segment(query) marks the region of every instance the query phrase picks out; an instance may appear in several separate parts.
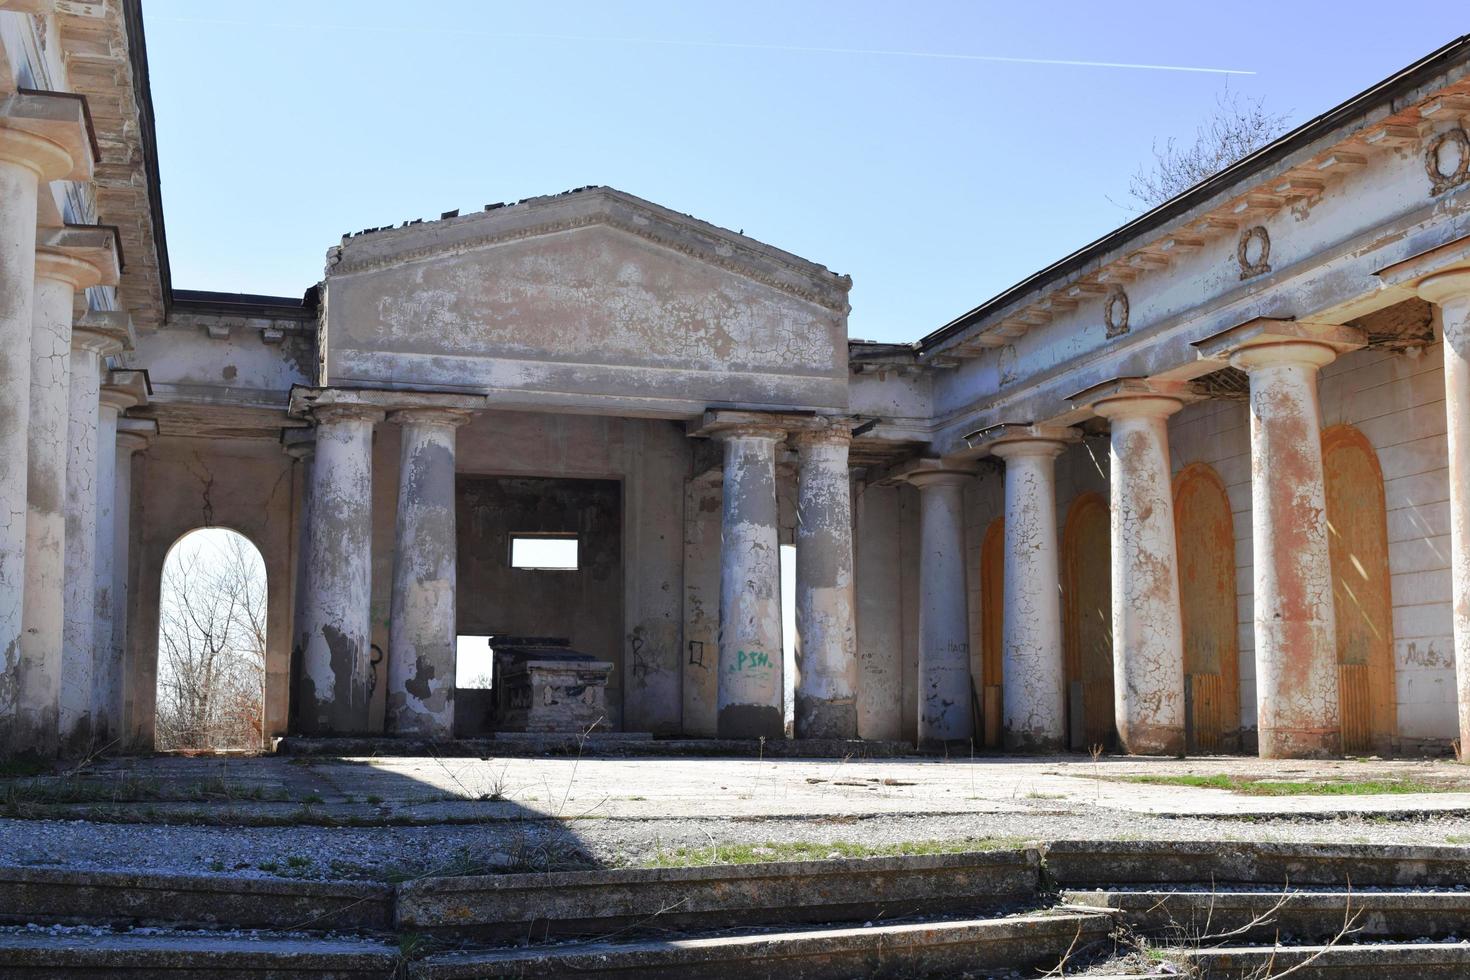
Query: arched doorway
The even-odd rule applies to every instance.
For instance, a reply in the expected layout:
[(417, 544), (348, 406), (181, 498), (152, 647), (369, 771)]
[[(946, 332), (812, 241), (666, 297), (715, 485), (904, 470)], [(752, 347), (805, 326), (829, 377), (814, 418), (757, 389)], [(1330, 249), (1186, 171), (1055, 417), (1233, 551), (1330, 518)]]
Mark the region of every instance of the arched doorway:
[(1236, 602), (1234, 525), (1229, 500), (1222, 480), (1210, 465), (1196, 462), (1185, 467), (1174, 479), (1174, 500), (1181, 595), (1186, 703), (1186, 729), (1188, 752), (1209, 753), (1237, 751), (1240, 711), (1238, 631)]
[(1339, 668), (1339, 695), (1344, 752), (1390, 752), (1397, 729), (1395, 680), (1392, 638), (1392, 606), (1383, 479), (1376, 453), (1361, 432), (1351, 425), (1336, 425), (1323, 430), (1322, 441)]
[(1063, 531), (1063, 575), (1066, 677), (1068, 694), (1069, 744), (1075, 749), (1115, 745), (1113, 650), (1111, 620), (1110, 516), (1106, 499), (1100, 493), (1090, 492), (1078, 496), (1070, 507)]
[(981, 619), (980, 630), (980, 695), (982, 711), (983, 746), (988, 749), (999, 749), (1002, 744), (1003, 716), (1003, 634), (1004, 586), (1004, 518), (996, 518), (988, 526), (982, 542), (980, 576)]
[(264, 696), (266, 669), (267, 580), (264, 560), (255, 545), (240, 533), (218, 526), (189, 531), (174, 543), (164, 561), (160, 588), (155, 743), (160, 751), (260, 751), (265, 741)]

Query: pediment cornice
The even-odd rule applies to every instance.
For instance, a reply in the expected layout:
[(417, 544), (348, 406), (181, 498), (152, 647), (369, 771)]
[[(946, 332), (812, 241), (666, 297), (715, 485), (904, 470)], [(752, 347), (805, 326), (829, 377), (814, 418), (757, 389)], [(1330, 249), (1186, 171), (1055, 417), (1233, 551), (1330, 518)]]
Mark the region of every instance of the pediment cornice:
[(397, 228), (374, 230), (347, 237), (328, 253), (326, 279), (357, 274), (479, 250), (509, 242), (569, 232), (588, 227), (605, 226), (680, 253), (846, 316), (851, 278), (771, 246), (609, 188), (590, 188), (579, 191), (528, 200), (468, 215), (411, 223)]

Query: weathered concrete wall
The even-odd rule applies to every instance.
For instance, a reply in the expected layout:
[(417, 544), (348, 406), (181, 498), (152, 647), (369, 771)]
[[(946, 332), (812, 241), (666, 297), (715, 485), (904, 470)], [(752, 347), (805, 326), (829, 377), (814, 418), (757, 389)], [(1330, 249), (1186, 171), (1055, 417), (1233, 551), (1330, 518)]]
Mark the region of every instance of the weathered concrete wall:
[(292, 522), (297, 490), (291, 461), (276, 443), (259, 440), (220, 441), (163, 436), (133, 458), (133, 587), (130, 592), (129, 635), (124, 668), (124, 731), (131, 748), (146, 750), (153, 745), (157, 675), (160, 584), (166, 554), (183, 534), (202, 527), (226, 527), (242, 534), (258, 548), (265, 563), (267, 581), (266, 734), (285, 734), (291, 641), (291, 624), (296, 538)]
[(689, 736), (712, 737), (717, 736), (718, 690), (718, 662), (721, 519), (722, 487), (717, 470), (687, 483), (684, 499), (683, 584), (684, 643), (682, 677), (682, 732)]
[(904, 632), (905, 612), (903, 598), (900, 487), (856, 484), (854, 495), (857, 654), (859, 669), (857, 699), (859, 736), (868, 739), (894, 740), (914, 737), (914, 732), (904, 727), (904, 703), (918, 696), (904, 685)]
[(847, 280), (788, 254), (608, 189), (598, 188), (473, 215), (349, 238), (328, 261), (326, 384), (374, 385), (389, 377), (399, 384), (487, 394), (495, 408), (546, 408), (681, 417), (699, 414), (710, 404), (756, 408), (843, 409), (846, 405), (847, 351), (845, 329)]

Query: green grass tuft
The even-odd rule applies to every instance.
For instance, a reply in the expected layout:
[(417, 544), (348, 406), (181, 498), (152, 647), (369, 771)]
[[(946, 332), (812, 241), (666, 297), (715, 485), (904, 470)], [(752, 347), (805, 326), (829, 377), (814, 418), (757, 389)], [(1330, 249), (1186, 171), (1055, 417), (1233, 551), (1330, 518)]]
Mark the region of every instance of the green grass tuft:
[(1438, 793), (1468, 791), (1470, 787), (1460, 783), (1428, 782), (1412, 778), (1349, 779), (1331, 778), (1295, 781), (1269, 779), (1258, 777), (1220, 774), (1208, 775), (1160, 775), (1146, 774), (1108, 777), (1117, 781), (1142, 784), (1221, 789), (1249, 796), (1298, 796), (1302, 795), (1337, 796)]

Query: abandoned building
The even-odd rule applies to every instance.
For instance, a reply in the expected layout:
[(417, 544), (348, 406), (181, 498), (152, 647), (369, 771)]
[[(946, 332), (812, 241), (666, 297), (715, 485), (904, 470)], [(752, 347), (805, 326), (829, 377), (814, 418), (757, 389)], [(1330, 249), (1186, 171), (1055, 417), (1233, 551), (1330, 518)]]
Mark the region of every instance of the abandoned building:
[[(559, 637), (584, 659), (534, 661), (524, 709), (619, 731), (691, 737), (877, 739), (1038, 752), (1102, 745), (1137, 754), (1241, 752), (1276, 757), (1443, 750), (1470, 730), (1470, 38), (1458, 40), (909, 345), (849, 339), (849, 279), (811, 261), (610, 188), (596, 187), (345, 234), (301, 298), (191, 292), (170, 283), (139, 0), (0, 0), (0, 652), (0, 741), (9, 751), (78, 752), (93, 746), (153, 747), (161, 569), (172, 544), (196, 527), (234, 528), (259, 548), (269, 579), (265, 733), (478, 736), (505, 719), (455, 679), (462, 637)], [(794, 547), (795, 664), (783, 656), (782, 548)], [(557, 562), (513, 560), (526, 541), (562, 543)]]

